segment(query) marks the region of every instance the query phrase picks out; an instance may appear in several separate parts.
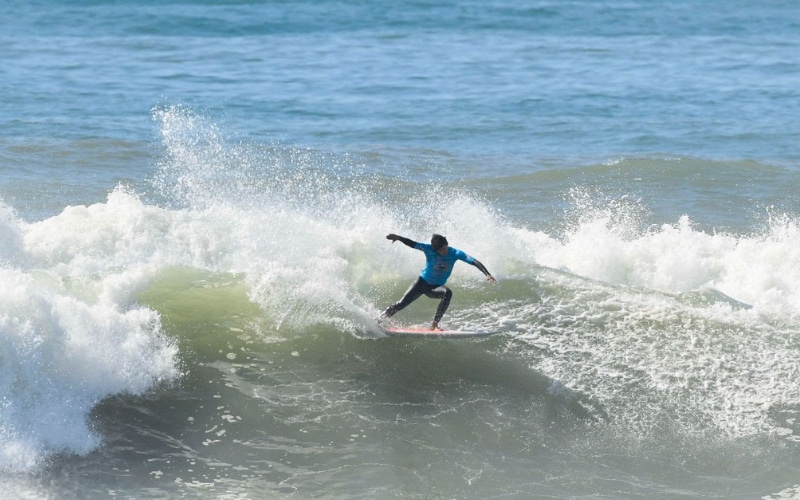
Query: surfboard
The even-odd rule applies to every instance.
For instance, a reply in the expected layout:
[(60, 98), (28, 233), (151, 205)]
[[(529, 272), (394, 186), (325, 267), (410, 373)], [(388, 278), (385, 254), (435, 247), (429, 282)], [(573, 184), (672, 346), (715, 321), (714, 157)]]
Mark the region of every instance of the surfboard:
[(437, 338), (451, 338), (449, 339), (484, 337), (498, 333), (498, 331), (487, 331), (449, 330), (431, 330), (425, 327), (386, 327), (378, 325), (381, 330), (388, 336), (395, 337), (414, 337)]

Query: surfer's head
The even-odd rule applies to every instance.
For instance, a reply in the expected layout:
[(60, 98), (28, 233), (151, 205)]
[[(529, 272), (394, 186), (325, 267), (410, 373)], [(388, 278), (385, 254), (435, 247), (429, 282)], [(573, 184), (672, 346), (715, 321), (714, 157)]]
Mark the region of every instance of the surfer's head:
[(431, 241), (431, 245), (433, 249), (437, 251), (443, 248), (448, 246), (448, 241), (444, 236), (437, 234), (433, 234)]

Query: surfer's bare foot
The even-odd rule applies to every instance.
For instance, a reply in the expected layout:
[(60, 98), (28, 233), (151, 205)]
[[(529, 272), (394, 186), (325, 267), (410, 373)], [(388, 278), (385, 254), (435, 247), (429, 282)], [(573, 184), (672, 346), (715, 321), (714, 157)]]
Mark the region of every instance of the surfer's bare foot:
[(438, 325), (438, 323), (434, 322), (431, 327), (431, 330), (434, 331), (443, 331)]

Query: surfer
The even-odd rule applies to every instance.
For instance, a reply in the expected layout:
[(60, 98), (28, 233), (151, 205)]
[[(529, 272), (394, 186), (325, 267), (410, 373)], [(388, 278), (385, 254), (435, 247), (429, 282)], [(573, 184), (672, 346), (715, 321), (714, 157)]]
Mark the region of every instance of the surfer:
[(441, 299), (430, 330), (441, 331), (438, 324), (448, 307), (453, 293), (448, 287), (444, 286), (451, 273), (456, 261), (461, 260), (478, 268), (486, 277), (489, 282), (496, 283), (495, 279), (482, 263), (460, 250), (450, 247), (446, 238), (438, 234), (433, 235), (430, 244), (419, 243), (407, 238), (394, 234), (390, 234), (385, 237), (393, 242), (399, 241), (412, 248), (422, 251), (426, 257), (426, 266), (401, 299), (383, 312), (380, 319), (388, 318), (403, 309), (424, 294), (431, 298)]

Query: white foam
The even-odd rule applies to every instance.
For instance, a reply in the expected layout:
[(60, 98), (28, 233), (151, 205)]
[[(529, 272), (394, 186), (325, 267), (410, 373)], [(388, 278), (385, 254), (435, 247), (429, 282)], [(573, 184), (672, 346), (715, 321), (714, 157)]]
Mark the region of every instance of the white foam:
[(570, 386), (600, 399), (623, 425), (646, 432), (659, 421), (659, 415), (669, 414), (674, 424), (695, 432), (717, 431), (734, 436), (781, 431), (770, 417), (770, 409), (794, 406), (800, 395), (795, 379), (800, 367), (792, 339), (800, 308), (800, 253), (796, 218), (789, 216), (774, 217), (760, 234), (714, 234), (696, 230), (687, 215), (675, 223), (641, 230), (636, 211), (621, 215), (608, 208), (583, 214), (561, 240), (522, 231), (520, 235), (536, 256), (536, 263), (568, 273), (540, 270), (537, 278), (556, 285), (561, 295), (546, 296), (543, 302), (520, 306), (511, 315), (528, 330), (543, 332), (525, 338), (552, 353), (536, 365)]
[(795, 500), (800, 498), (800, 485), (795, 485), (773, 494), (767, 495), (760, 497), (764, 500)]
[(682, 216), (677, 222), (637, 231), (638, 215), (621, 216), (609, 209), (584, 218), (560, 242), (545, 237), (533, 242), (537, 263), (552, 268), (568, 270), (577, 275), (612, 284), (634, 286), (671, 293), (678, 293), (712, 288), (737, 301), (753, 306), (761, 314), (793, 321), (800, 313), (800, 234), (796, 219), (787, 215), (771, 219), (762, 233), (737, 235), (721, 233), (712, 234), (694, 229), (689, 216)]
[[(88, 416), (94, 405), (107, 396), (124, 392), (142, 393), (159, 381), (175, 378), (175, 346), (162, 334), (159, 316), (152, 310), (136, 306), (130, 299), (143, 273), (125, 268), (131, 252), (117, 247), (126, 236), (117, 237), (126, 224), (106, 220), (113, 210), (97, 207), (72, 207), (57, 217), (32, 225), (12, 219), (16, 255), (0, 268), (0, 469), (18, 471), (32, 470), (55, 452), (86, 453), (97, 447), (100, 438), (92, 431)], [(122, 192), (115, 192), (110, 198), (127, 198)], [(104, 231), (113, 226), (119, 230), (113, 234)]]
[(19, 257), (19, 253), (21, 248), (21, 237), (19, 225), (15, 214), (12, 208), (7, 205), (0, 199), (0, 264), (3, 263), (15, 262)]

